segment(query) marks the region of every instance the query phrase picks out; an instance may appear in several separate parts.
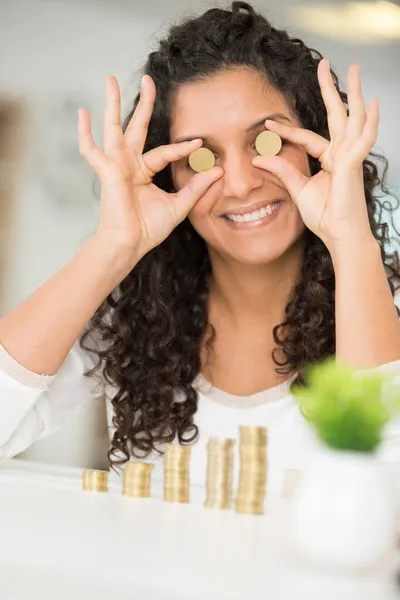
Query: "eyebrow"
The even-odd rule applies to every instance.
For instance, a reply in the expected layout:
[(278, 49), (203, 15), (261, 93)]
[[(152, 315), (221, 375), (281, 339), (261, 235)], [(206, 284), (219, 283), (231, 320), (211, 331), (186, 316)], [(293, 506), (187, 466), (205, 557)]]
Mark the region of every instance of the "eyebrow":
[[(245, 133), (250, 133), (256, 130), (264, 124), (265, 120), (269, 119), (277, 122), (284, 121), (290, 123), (292, 123), (291, 119), (285, 115), (281, 113), (276, 113), (271, 115), (267, 115), (257, 122), (249, 126), (245, 131)], [(202, 139), (204, 145), (209, 145), (216, 144), (217, 140), (211, 136), (192, 135), (188, 136), (182, 136), (175, 139), (174, 143), (179, 143), (187, 141), (191, 141), (195, 139)]]

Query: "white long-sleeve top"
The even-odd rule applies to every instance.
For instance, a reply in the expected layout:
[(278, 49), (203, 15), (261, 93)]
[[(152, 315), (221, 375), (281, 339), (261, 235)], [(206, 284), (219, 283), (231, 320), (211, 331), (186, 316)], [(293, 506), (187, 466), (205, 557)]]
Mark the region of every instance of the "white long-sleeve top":
[[(209, 437), (225, 437), (238, 439), (239, 425), (261, 425), (268, 427), (268, 489), (281, 493), (285, 471), (294, 469), (300, 471), (304, 469), (319, 445), (313, 430), (301, 414), (297, 403), (290, 393), (290, 385), (294, 377), (273, 388), (244, 397), (232, 395), (215, 388), (199, 374), (194, 383), (199, 395), (198, 409), (194, 418), (200, 433), (198, 441), (192, 446), (190, 466), (191, 483), (195, 485), (205, 485), (207, 454), (206, 445)], [(108, 384), (98, 372), (93, 378), (84, 377), (83, 372), (93, 365), (92, 355), (81, 349), (77, 340), (58, 372), (52, 376), (34, 374), (14, 360), (0, 343), (0, 460), (12, 457), (26, 449), (35, 441), (51, 434), (72, 414), (92, 398), (97, 396), (99, 400), (106, 399), (107, 417), (110, 436), (113, 432), (111, 399), (117, 390)], [(383, 461), (398, 462), (400, 468), (400, 418), (389, 424), (385, 429), (384, 441), (377, 456)], [(163, 476), (163, 459), (157, 456), (150, 456), (146, 460), (154, 463), (153, 479), (161, 481)], [(400, 360), (377, 368), (400, 379)], [(234, 486), (238, 484), (235, 469)], [(238, 461), (238, 449), (236, 444), (235, 453)]]

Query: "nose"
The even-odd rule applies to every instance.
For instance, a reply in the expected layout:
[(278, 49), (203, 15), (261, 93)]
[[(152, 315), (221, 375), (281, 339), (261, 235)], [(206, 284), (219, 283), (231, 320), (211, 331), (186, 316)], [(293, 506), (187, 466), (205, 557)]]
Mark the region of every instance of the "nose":
[(233, 149), (231, 152), (227, 153), (221, 165), (224, 170), (224, 174), (221, 179), (223, 186), (222, 194), (226, 197), (235, 198), (242, 200), (246, 199), (249, 195), (251, 191), (262, 186), (264, 179), (263, 172), (251, 164), (252, 155), (243, 153)]

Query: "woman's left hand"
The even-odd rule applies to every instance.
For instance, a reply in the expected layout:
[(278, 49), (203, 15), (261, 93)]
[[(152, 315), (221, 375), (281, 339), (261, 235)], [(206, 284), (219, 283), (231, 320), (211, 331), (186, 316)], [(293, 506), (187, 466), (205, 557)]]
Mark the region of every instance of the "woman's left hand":
[(331, 75), (328, 60), (322, 59), (318, 66), (318, 78), (327, 113), (330, 141), (311, 131), (304, 129), (267, 120), (266, 128), (277, 133), (285, 140), (303, 147), (308, 154), (318, 159), (321, 164), (321, 170), (310, 178), (302, 173), (290, 162), (281, 156), (258, 156), (253, 159), (253, 164), (274, 174), (285, 185), (297, 207), (306, 226), (320, 238), (330, 250), (343, 241), (359, 241), (372, 234), (368, 218), (363, 178), (363, 162), (376, 141), (379, 121), (379, 99), (372, 99), (366, 111), (361, 88), (360, 74), (358, 65), (351, 65), (347, 75), (349, 116), (336, 88)]

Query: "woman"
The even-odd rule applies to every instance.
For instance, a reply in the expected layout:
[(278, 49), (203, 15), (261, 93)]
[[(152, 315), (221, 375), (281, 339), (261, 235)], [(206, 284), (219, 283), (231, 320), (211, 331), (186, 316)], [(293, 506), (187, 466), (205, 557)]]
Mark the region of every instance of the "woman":
[[(146, 63), (141, 92), (121, 129), (119, 86), (114, 77), (107, 76), (107, 99), (104, 124), (104, 152), (96, 146), (91, 134), (89, 113), (79, 110), (79, 150), (102, 182), (100, 214), (97, 232), (59, 273), (0, 322), (2, 353), (1, 403), (2, 456), (13, 456), (35, 440), (55, 430), (65, 416), (106, 385), (111, 442), (109, 459), (114, 468), (133, 457), (156, 461), (161, 475), (163, 444), (173, 441), (192, 444), (191, 481), (202, 484), (205, 477), (205, 444), (209, 436), (236, 437), (239, 423), (267, 425), (269, 432), (269, 487), (280, 489), (285, 469), (302, 469), (314, 451), (315, 441), (289, 392), (292, 381), (304, 383), (299, 370), (330, 355), (356, 368), (386, 368), (398, 373), (400, 365), (400, 326), (393, 298), (399, 269), (397, 253), (387, 254), (388, 226), (381, 221), (382, 205), (374, 194), (377, 188), (387, 191), (374, 163), (367, 158), (377, 137), (379, 101), (373, 100), (365, 111), (358, 66), (352, 65), (348, 73), (348, 96), (339, 90), (337, 78), (322, 55), (277, 29), (245, 2), (233, 2), (231, 11), (215, 9), (173, 28)], [(258, 154), (256, 139), (265, 129), (276, 133), (283, 142), (282, 150), (273, 156)], [(215, 167), (195, 173), (189, 160), (201, 146), (211, 151)], [(400, 461), (400, 443), (395, 436), (387, 442), (386, 456)]]

